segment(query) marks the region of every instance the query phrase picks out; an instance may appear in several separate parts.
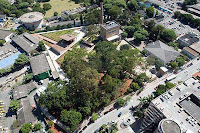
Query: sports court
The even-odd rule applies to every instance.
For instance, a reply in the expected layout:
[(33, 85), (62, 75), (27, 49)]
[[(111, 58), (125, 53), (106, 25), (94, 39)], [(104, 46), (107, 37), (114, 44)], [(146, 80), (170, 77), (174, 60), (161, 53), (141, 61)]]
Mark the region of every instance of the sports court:
[(21, 53), (22, 52), (18, 52), (0, 61), (0, 69), (6, 68), (7, 67), (13, 64), (14, 64), (15, 59), (19, 58), (18, 57)]

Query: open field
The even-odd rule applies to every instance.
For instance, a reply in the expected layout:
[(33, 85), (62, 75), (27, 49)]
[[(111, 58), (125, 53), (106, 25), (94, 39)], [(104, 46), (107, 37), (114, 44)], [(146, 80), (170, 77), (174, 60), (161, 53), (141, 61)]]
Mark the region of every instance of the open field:
[(65, 34), (69, 34), (73, 32), (75, 30), (73, 29), (70, 30), (65, 30), (52, 32), (43, 34), (42, 35), (55, 41), (59, 42), (61, 39), (58, 37)]
[[(45, 17), (47, 18), (53, 16), (54, 12), (58, 12), (58, 14), (59, 14), (64, 11), (67, 10), (69, 10), (75, 8), (80, 7), (80, 4), (75, 4), (75, 2), (68, 0), (51, 0), (48, 2), (46, 3), (50, 3), (52, 7), (51, 9), (47, 11)], [(42, 3), (41, 6), (43, 5)]]

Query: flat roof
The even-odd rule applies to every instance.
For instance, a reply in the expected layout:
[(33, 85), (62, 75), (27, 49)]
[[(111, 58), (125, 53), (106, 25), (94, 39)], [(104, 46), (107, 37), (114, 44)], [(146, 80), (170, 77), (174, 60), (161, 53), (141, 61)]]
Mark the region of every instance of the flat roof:
[(200, 54), (200, 41), (198, 42), (193, 44), (189, 46), (191, 48)]
[(50, 66), (49, 65), (46, 57), (45, 54), (41, 54), (36, 56), (35, 56), (31, 58), (30, 57), (30, 62), (33, 74), (36, 75), (40, 74), (44, 72), (46, 72), (50, 70)]
[(3, 40), (8, 36), (13, 33), (12, 31), (2, 30), (0, 30), (0, 40)]
[[(152, 102), (157, 109), (161, 111), (164, 116), (168, 119), (175, 121), (181, 128), (182, 130), (189, 131), (189, 130), (195, 133), (196, 131), (197, 133), (200, 128), (200, 124), (198, 120), (199, 118), (197, 117), (193, 114), (192, 113), (188, 114), (189, 110), (185, 109), (188, 108), (189, 108), (192, 110), (196, 110), (196, 107), (192, 105), (189, 104), (191, 103), (186, 103), (188, 104), (186, 108), (181, 106), (182, 105), (178, 104), (186, 99), (187, 102), (187, 97), (191, 95), (191, 94), (195, 94), (198, 97), (200, 97), (200, 90), (196, 87), (200, 86), (200, 83), (196, 83), (194, 86), (193, 83), (195, 80), (192, 78), (189, 79), (185, 81), (187, 85), (186, 87), (184, 84), (182, 84), (178, 85), (170, 90), (170, 92), (174, 95), (172, 96), (170, 95), (168, 91), (158, 97), (153, 100), (152, 101)], [(186, 119), (191, 116), (192, 116), (196, 122), (199, 123), (199, 124), (193, 125), (188, 121)], [(180, 91), (176, 89), (177, 87), (182, 89)], [(160, 98), (161, 98), (161, 96), (164, 100), (163, 102)], [(168, 99), (167, 97), (166, 99), (166, 95), (170, 98)], [(185, 102), (184, 105), (186, 104)], [(183, 111), (180, 111), (181, 110)], [(197, 118), (194, 118), (195, 117)]]
[(43, 19), (44, 15), (42, 13), (38, 12), (28, 12), (30, 13), (23, 14), (19, 19), (24, 23), (31, 23), (39, 21)]
[(182, 36), (178, 39), (182, 41), (183, 41), (183, 42), (188, 44), (191, 45), (194, 43), (198, 42), (199, 40), (200, 39), (193, 34), (186, 34)]
[(106, 28), (104, 29), (108, 30), (112, 28), (114, 28), (120, 26), (119, 24), (114, 21), (110, 21), (106, 23), (101, 25), (101, 27)]
[(67, 41), (71, 41), (75, 39), (75, 36), (69, 34), (65, 34), (59, 37), (60, 38)]
[(181, 131), (180, 127), (176, 122), (172, 120), (165, 119), (161, 121), (161, 127), (163, 131), (163, 133), (181, 133)]
[(192, 49), (188, 47), (184, 47), (183, 49), (188, 52), (194, 56), (198, 56), (199, 54), (195, 51)]

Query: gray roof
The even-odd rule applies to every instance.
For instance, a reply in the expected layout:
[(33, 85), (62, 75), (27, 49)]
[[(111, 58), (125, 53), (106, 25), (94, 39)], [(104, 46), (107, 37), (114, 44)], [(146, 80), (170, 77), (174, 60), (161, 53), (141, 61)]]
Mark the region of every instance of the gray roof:
[(25, 123), (29, 123), (32, 122), (32, 123), (36, 120), (34, 116), (33, 117), (32, 108), (31, 106), (28, 98), (25, 98), (20, 100), (21, 103), (18, 111), (17, 112), (17, 119), (20, 121), (21, 125)]
[(33, 50), (36, 49), (39, 42), (38, 40), (31, 35), (27, 33), (24, 33), (24, 34), (17, 36), (12, 39), (13, 41), (14, 42), (26, 52), (29, 53)]
[(146, 50), (161, 60), (166, 64), (170, 62), (171, 61), (175, 60), (177, 57), (178, 55), (179, 57), (179, 51), (178, 53), (175, 49), (174, 51), (174, 48), (170, 47), (164, 43), (158, 40), (158, 41), (150, 43), (145, 47)]
[(198, 42), (199, 40), (200, 39), (193, 34), (185, 34), (185, 35), (179, 38), (180, 41), (181, 39), (181, 41), (186, 43), (187, 44), (192, 45), (194, 43)]
[(33, 74), (36, 75), (40, 74), (44, 72), (46, 72), (50, 70), (50, 67), (47, 60), (46, 56), (44, 54), (40, 54), (40, 55), (32, 57), (30, 60), (30, 62)]
[(115, 27), (120, 26), (120, 25), (113, 21), (109, 22), (108, 22), (105, 24), (100, 25), (107, 30), (108, 30)]
[(0, 30), (0, 40), (5, 40), (6, 37), (13, 33), (12, 31)]
[(175, 122), (171, 120), (163, 120), (162, 122), (162, 126), (161, 124), (163, 132), (166, 133), (181, 133), (181, 129), (179, 125)]
[(33, 82), (26, 84), (16, 87), (13, 91), (13, 98), (14, 100), (18, 100), (22, 98), (27, 97), (28, 93), (34, 89), (37, 88), (35, 83)]

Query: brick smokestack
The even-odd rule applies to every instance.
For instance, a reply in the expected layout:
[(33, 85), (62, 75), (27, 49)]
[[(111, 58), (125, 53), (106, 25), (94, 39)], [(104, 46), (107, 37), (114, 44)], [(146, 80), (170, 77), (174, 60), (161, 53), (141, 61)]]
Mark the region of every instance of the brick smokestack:
[(103, 0), (100, 0), (100, 6), (101, 10), (100, 15), (100, 24), (103, 24)]

